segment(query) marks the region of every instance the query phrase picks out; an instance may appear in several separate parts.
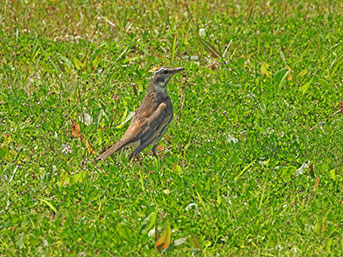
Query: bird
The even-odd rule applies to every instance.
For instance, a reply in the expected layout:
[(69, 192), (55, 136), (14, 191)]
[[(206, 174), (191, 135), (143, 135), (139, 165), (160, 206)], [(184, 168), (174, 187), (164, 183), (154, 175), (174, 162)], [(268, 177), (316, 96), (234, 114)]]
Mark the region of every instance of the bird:
[(135, 113), (131, 122), (127, 130), (120, 140), (96, 158), (99, 160), (104, 160), (110, 156), (115, 152), (125, 147), (136, 147), (129, 157), (129, 163), (133, 157), (138, 158), (138, 154), (149, 145), (152, 145), (152, 151), (154, 156), (157, 157), (156, 151), (159, 141), (165, 134), (173, 118), (173, 107), (171, 99), (168, 94), (167, 85), (172, 76), (185, 69), (182, 67), (173, 68), (167, 67), (163, 67), (154, 71), (150, 80), (147, 92), (140, 106)]

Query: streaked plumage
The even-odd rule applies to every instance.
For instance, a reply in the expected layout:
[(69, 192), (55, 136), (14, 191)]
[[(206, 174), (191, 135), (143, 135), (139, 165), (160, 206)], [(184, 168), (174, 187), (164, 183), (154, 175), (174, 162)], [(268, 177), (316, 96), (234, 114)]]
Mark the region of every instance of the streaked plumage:
[(136, 112), (126, 132), (120, 140), (115, 144), (99, 156), (96, 160), (103, 160), (109, 157), (110, 155), (124, 147), (132, 146), (136, 147), (129, 157), (129, 162), (133, 156), (136, 156), (149, 145), (153, 145), (152, 151), (156, 157), (156, 152), (157, 144), (166, 132), (173, 117), (173, 108), (171, 100), (167, 92), (167, 85), (171, 77), (175, 74), (185, 69), (183, 68), (172, 68), (164, 67), (155, 71), (151, 77), (147, 93), (140, 106)]

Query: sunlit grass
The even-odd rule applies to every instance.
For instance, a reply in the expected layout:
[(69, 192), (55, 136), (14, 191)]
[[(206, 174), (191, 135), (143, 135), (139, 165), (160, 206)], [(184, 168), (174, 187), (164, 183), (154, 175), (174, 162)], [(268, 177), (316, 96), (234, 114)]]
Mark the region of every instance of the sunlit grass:
[[(166, 250), (170, 255), (189, 256), (193, 254), (233, 256), (308, 256), (339, 255), (343, 251), (342, 224), (342, 115), (338, 112), (343, 94), (342, 1), (336, 1), (260, 3), (256, 1), (186, 1), (114, 1), (96, 3), (92, 1), (40, 1), (36, 2), (6, 1), (0, 13), (0, 197), (0, 253), (5, 256), (19, 255), (78, 256), (158, 255), (155, 245), (157, 238), (147, 235), (155, 228), (159, 228), (159, 236), (171, 237), (171, 244)], [(150, 149), (143, 151), (140, 162), (128, 163), (129, 150), (114, 154), (110, 160), (97, 163), (95, 152), (100, 152), (120, 138), (129, 123), (121, 125), (128, 115), (137, 109), (145, 94), (152, 67), (163, 66), (185, 66), (185, 73), (174, 77), (169, 86), (169, 93), (174, 104), (175, 118), (160, 145), (159, 159), (154, 159)]]

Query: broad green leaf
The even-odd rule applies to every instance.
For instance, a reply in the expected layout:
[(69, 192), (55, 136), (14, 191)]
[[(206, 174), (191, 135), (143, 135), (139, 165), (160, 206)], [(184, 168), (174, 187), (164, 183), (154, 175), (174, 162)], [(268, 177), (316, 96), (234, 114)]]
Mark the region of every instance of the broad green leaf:
[(333, 241), (332, 237), (331, 237), (327, 239), (326, 241), (325, 250), (326, 248), (326, 253), (329, 257), (331, 253), (332, 240)]
[(332, 180), (336, 181), (336, 176), (335, 169), (333, 169), (329, 171), (329, 175)]
[(313, 78), (309, 81), (303, 86), (299, 88), (299, 91), (303, 93), (304, 95), (306, 93), (312, 82)]
[(182, 172), (182, 169), (180, 165), (176, 164), (175, 168), (175, 172), (179, 174), (183, 173)]
[(328, 81), (324, 79), (316, 77), (316, 80), (315, 78), (314, 82), (318, 82), (321, 86), (325, 87), (329, 87)]
[(176, 40), (177, 36), (176, 38), (176, 32), (173, 37), (172, 50), (171, 61), (171, 65), (173, 65), (174, 61), (175, 54), (176, 48)]
[(81, 70), (83, 66), (83, 65), (80, 60), (79, 60), (75, 57), (73, 58), (74, 64), (77, 70)]
[(318, 233), (319, 235), (321, 226), (321, 222), (317, 217), (316, 219), (316, 223), (315, 224), (314, 231), (317, 235)]
[(32, 58), (32, 59), (36, 64), (37, 55), (38, 57), (41, 51), (41, 47), (38, 47), (36, 51), (35, 52), (35, 53)]
[(140, 229), (140, 233), (145, 234), (149, 232), (150, 230), (154, 225), (156, 220), (157, 214), (157, 212), (155, 211), (151, 213), (143, 222)]
[(60, 176), (60, 180), (56, 183), (57, 185), (57, 186), (61, 187), (65, 185), (69, 185), (70, 183), (70, 178), (68, 173), (64, 171), (62, 171)]
[(221, 204), (222, 200), (219, 190), (217, 192), (217, 205), (219, 206)]
[(86, 178), (87, 172), (85, 171), (83, 171), (75, 175), (70, 177), (70, 185), (72, 185), (78, 182), (84, 182), (82, 181)]
[(101, 60), (101, 56), (99, 55), (98, 54), (94, 60), (93, 60), (92, 65), (94, 68), (98, 68), (97, 67), (99, 64)]
[(287, 65), (286, 59), (282, 50), (280, 48), (280, 56), (285, 66), (286, 65)]
[(8, 153), (8, 147), (7, 146), (5, 147), (0, 147), (0, 159), (4, 158), (6, 154), (7, 151)]

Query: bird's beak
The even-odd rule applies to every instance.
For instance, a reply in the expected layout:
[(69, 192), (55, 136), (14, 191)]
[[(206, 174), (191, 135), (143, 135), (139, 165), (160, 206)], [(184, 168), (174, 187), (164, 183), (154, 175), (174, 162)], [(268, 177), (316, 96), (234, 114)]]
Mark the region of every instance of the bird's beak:
[(182, 67), (177, 67), (179, 68), (175, 68), (173, 72), (173, 74), (177, 73), (185, 69)]

